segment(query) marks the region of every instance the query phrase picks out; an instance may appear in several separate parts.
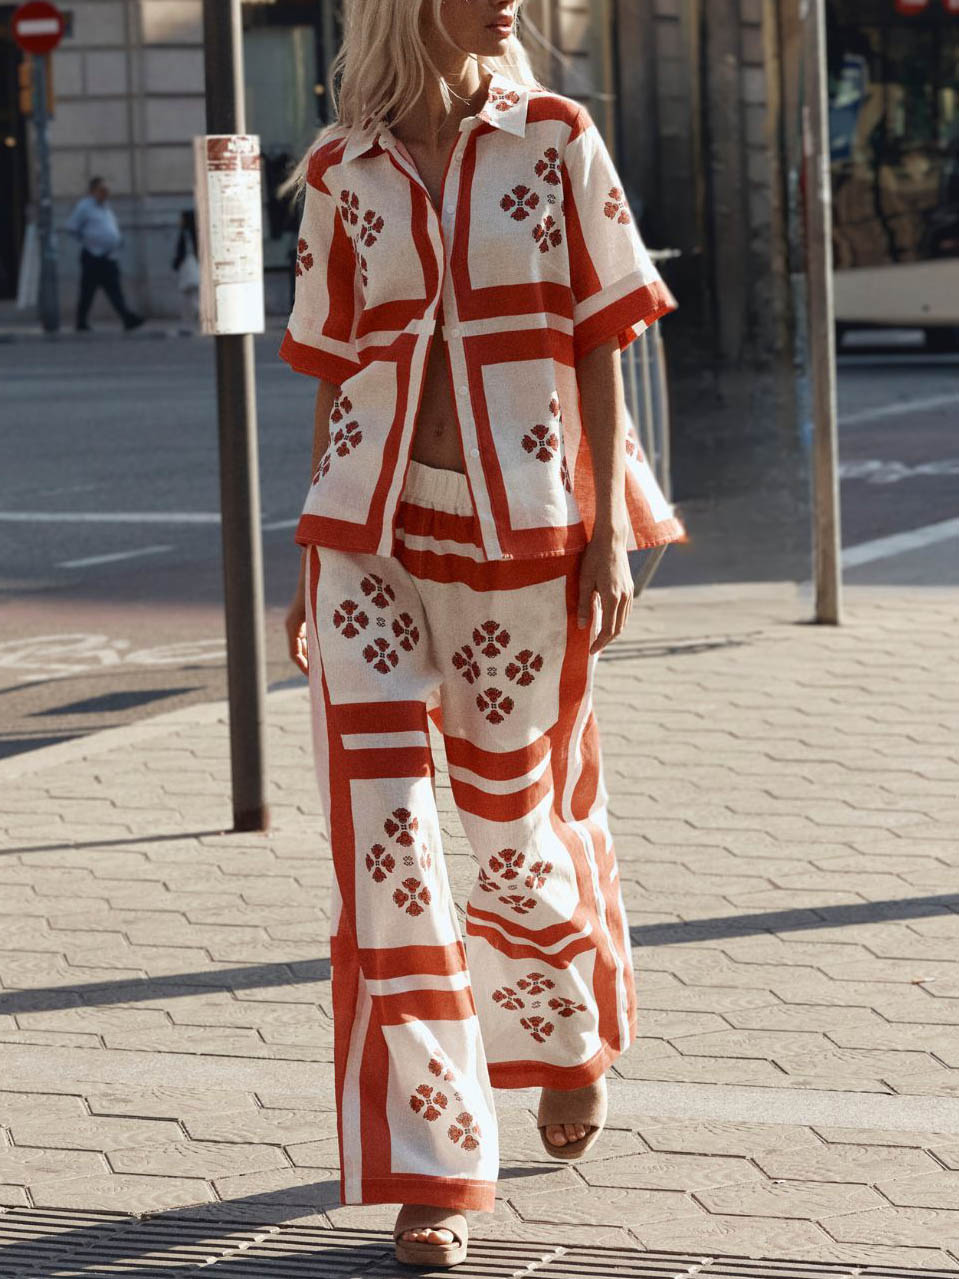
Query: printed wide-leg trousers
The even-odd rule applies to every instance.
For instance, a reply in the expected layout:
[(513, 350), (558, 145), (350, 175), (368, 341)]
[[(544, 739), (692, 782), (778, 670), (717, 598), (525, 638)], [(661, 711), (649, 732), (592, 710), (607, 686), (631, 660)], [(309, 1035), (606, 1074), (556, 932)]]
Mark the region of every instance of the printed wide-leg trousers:
[[(316, 546), (309, 553), (307, 624), (315, 757), (335, 869), (331, 931), (336, 1095), (343, 1203), (415, 1202), (491, 1212), (498, 1173), (497, 1129), (491, 1087), (579, 1088), (599, 1077), (636, 1036), (636, 1000), (623, 902), (609, 830), (596, 724), (591, 707), (593, 629), (576, 626), (579, 553), (521, 561), (485, 561), (464, 476), (412, 463), (408, 472), (392, 558)], [(446, 876), (434, 790), (428, 716), (442, 732), (454, 801), (479, 868), (466, 908), (465, 947)]]

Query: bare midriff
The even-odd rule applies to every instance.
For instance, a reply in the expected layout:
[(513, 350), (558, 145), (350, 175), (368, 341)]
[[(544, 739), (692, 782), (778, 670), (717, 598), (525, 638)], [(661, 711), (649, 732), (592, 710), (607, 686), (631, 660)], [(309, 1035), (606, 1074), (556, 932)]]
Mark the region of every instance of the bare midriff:
[[(465, 473), (465, 464), (452, 394), (445, 339), (442, 330), (445, 322), (441, 302), (425, 371), (422, 395), (414, 431), (412, 458), (428, 466)], [(458, 133), (450, 144), (440, 151), (404, 141), (404, 145), (414, 161), (438, 215), (441, 204), (443, 178), (449, 157), (458, 139)]]

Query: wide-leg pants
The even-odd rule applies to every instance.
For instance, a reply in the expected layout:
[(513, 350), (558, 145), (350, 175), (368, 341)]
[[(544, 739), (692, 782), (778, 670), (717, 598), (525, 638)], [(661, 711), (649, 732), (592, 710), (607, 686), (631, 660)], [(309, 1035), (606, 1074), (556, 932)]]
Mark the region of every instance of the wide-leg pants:
[[(311, 546), (307, 579), (307, 628), (315, 758), (335, 870), (331, 932), (336, 1099), (343, 1203), (415, 1202), (491, 1212), (498, 1173), (497, 1129), (491, 1087), (577, 1089), (599, 1077), (636, 1036), (636, 1000), (625, 914), (610, 833), (591, 688), (595, 659), (588, 652), (596, 627), (577, 627), (578, 553), (529, 560), (485, 561), (464, 475), (410, 463), (391, 557)], [(479, 868), (466, 907), (465, 947), (447, 881), (434, 793), (428, 715), (442, 731), (453, 798)]]

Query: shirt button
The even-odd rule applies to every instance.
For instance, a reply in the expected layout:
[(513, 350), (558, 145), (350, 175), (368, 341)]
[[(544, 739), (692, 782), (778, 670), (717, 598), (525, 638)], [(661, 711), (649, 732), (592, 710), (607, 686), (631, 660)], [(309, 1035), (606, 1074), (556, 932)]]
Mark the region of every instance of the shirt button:
[(470, 451), (471, 458), (478, 459), (480, 455), (480, 451), (476, 448), (472, 448)]
[(458, 394), (461, 396), (466, 396), (468, 393), (468, 387), (465, 385), (460, 385), (458, 388)]
[(449, 330), (449, 336), (456, 338), (460, 336), (461, 331), (458, 327), (454, 327)]

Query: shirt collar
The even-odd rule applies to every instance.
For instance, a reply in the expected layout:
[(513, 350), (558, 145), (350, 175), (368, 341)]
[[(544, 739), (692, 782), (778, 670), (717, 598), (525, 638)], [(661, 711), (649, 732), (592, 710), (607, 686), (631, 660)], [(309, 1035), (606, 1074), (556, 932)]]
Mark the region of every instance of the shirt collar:
[[(525, 136), (528, 103), (530, 94), (529, 87), (515, 82), (498, 72), (492, 72), (486, 103), (474, 118), (519, 137)], [(342, 162), (348, 162), (371, 151), (377, 144), (387, 149), (395, 145), (395, 138), (387, 125), (373, 121), (372, 117), (367, 117), (359, 127), (351, 131), (342, 155)]]

